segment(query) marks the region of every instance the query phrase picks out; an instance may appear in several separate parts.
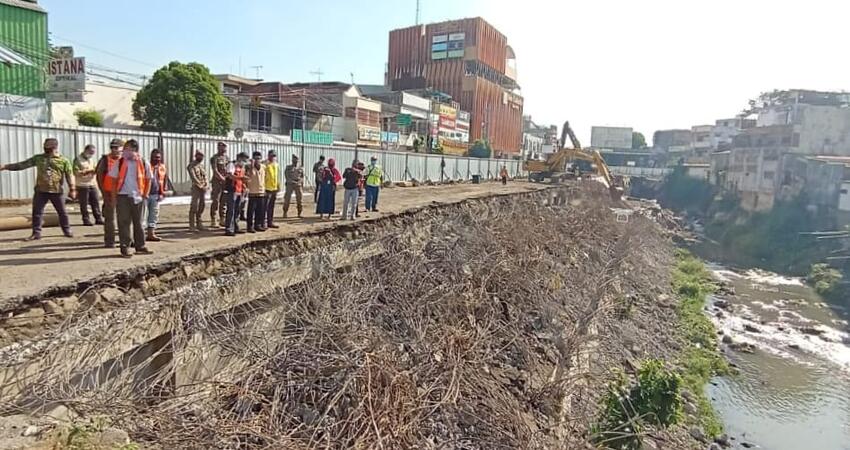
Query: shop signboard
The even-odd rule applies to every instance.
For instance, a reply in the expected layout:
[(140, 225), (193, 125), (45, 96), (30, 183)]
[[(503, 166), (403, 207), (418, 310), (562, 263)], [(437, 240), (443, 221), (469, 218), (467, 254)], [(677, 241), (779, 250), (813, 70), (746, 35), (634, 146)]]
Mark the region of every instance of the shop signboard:
[(380, 129), (373, 127), (360, 125), (358, 128), (358, 139), (362, 141), (381, 141), (381, 133)]
[(61, 102), (82, 101), (83, 94), (86, 86), (86, 69), (85, 58), (81, 57), (71, 57), (69, 58), (60, 58), (49, 61), (47, 69), (48, 85), (46, 93), (47, 100), (53, 102)]

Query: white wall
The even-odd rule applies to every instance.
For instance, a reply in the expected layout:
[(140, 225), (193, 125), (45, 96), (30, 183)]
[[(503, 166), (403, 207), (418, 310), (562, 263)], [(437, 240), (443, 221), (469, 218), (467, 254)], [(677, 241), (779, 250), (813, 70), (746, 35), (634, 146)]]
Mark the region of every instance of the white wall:
[(626, 127), (615, 127), (593, 126), (591, 130), (591, 146), (600, 148), (621, 149), (631, 149), (632, 145), (632, 137), (633, 129)]
[(86, 91), (83, 102), (53, 103), (52, 107), (53, 123), (65, 125), (77, 125), (77, 120), (73, 113), (80, 109), (93, 109), (102, 113), (104, 117), (104, 127), (113, 128), (138, 128), (142, 123), (134, 119), (132, 115), (132, 103), (138, 91), (136, 88), (107, 85), (89, 81), (86, 86)]

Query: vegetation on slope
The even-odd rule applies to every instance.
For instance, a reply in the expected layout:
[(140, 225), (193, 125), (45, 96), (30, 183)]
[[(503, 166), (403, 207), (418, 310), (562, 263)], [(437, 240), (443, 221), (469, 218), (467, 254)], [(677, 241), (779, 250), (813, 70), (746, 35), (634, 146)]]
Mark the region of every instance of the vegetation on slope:
[(698, 423), (709, 436), (717, 436), (722, 433), (722, 425), (716, 415), (709, 400), (704, 393), (704, 387), (713, 376), (729, 374), (728, 364), (718, 351), (716, 330), (710, 320), (703, 311), (706, 296), (713, 292), (714, 288), (709, 273), (702, 262), (684, 250), (677, 250), (676, 257), (677, 262), (673, 274), (673, 287), (680, 299), (678, 312), (681, 320), (681, 330), (687, 342), (687, 346), (682, 353), (681, 360), (683, 385), (697, 398), (698, 416)]

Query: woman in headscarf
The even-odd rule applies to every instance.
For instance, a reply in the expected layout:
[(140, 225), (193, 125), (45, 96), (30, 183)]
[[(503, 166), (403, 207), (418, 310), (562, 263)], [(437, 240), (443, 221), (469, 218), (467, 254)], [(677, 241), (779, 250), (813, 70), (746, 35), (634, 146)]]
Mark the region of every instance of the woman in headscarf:
[(319, 189), (316, 210), (322, 220), (327, 213), (329, 221), (335, 210), (335, 198), (336, 186), (341, 180), (341, 174), (335, 166), (335, 159), (332, 158), (327, 161), (327, 167), (323, 168), (321, 172)]

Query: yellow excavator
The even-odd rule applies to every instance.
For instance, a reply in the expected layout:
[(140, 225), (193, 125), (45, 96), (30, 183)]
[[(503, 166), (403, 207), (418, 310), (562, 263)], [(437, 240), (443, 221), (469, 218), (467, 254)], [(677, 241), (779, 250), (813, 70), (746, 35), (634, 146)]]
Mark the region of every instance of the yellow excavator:
[[(545, 161), (529, 160), (525, 161), (524, 167), (528, 174), (530, 181), (544, 182), (547, 178), (552, 182), (556, 183), (566, 180), (578, 178), (581, 174), (578, 165), (573, 161), (580, 160), (589, 162), (597, 175), (603, 178), (611, 191), (613, 197), (618, 198), (622, 196), (622, 181), (617, 177), (612, 176), (608, 167), (600, 153), (596, 150), (588, 151), (583, 149), (567, 120), (563, 125), (560, 143), (560, 150), (549, 155)], [(573, 148), (566, 148), (567, 137), (570, 141)]]

